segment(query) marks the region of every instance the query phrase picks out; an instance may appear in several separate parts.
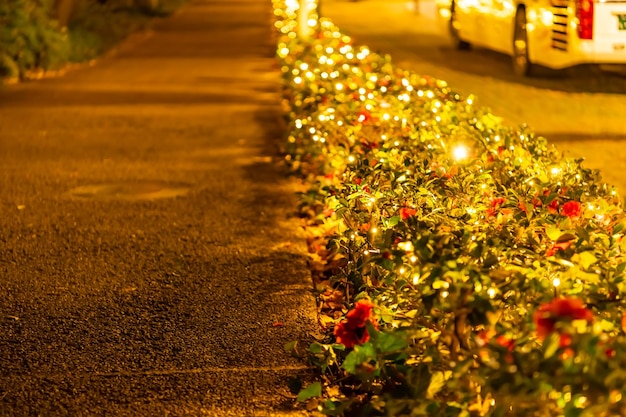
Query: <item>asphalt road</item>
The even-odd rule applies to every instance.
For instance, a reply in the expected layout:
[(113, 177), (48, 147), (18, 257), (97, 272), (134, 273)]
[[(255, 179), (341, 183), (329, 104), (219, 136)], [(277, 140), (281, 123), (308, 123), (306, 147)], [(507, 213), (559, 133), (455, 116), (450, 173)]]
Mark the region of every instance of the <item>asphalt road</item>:
[(296, 213), (295, 186), (277, 162), (277, 143), (281, 140), (279, 74), (275, 64), (270, 2), (251, 0), (193, 0), (187, 8), (155, 27), (153, 32), (134, 37), (109, 58), (60, 78), (6, 87), (0, 93), (0, 416), (122, 415), (141, 416), (190, 415), (235, 416), (301, 415), (292, 409), (294, 395), (287, 388), (292, 378), (307, 377), (309, 371), (283, 351), (283, 344), (294, 339), (304, 340), (315, 326), (315, 309), (304, 243)]
[(352, 36), (356, 43), (368, 45), (373, 51), (390, 55), (394, 63), (399, 67), (446, 81), (452, 89), (464, 95), (475, 94), (477, 103), (486, 107), (510, 125), (528, 124), (534, 131), (544, 136), (568, 156), (586, 158), (584, 166), (599, 169), (606, 183), (617, 186), (622, 195), (626, 195), (626, 136), (626, 77), (588, 68), (579, 68), (562, 72), (543, 71), (542, 77), (522, 78), (513, 75), (509, 57), (478, 48), (467, 51), (454, 50), (445, 30), (435, 20), (435, 5), (433, 0), (419, 0), (417, 13), (412, 0), (321, 0), (321, 14), (333, 20), (345, 34)]

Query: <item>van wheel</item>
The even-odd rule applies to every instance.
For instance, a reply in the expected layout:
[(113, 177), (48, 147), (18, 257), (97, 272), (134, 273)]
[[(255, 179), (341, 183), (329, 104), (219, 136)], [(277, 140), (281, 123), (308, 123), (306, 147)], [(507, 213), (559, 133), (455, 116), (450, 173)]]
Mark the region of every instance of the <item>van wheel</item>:
[(470, 43), (465, 41), (460, 38), (458, 29), (459, 25), (456, 14), (455, 9), (455, 5), (454, 0), (451, 4), (450, 9), (449, 32), (453, 42), (454, 47), (459, 50), (467, 50), (471, 47)]
[(513, 38), (513, 54), (512, 59), (514, 73), (520, 76), (530, 76), (533, 69), (533, 64), (529, 61), (528, 47), (527, 24), (526, 20), (525, 7), (519, 7), (515, 16), (515, 22)]

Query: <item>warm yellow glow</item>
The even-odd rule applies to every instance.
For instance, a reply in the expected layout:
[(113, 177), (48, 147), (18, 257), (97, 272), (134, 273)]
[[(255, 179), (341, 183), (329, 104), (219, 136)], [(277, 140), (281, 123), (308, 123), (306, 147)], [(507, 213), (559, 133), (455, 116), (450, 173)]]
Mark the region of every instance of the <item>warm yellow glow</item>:
[(398, 243), (398, 248), (407, 252), (408, 252), (412, 251), (414, 247), (413, 246), (411, 241), (406, 241)]
[(457, 144), (452, 150), (452, 154), (453, 158), (457, 161), (461, 161), (467, 159), (469, 156), (469, 151), (468, 149), (465, 145), (461, 144)]

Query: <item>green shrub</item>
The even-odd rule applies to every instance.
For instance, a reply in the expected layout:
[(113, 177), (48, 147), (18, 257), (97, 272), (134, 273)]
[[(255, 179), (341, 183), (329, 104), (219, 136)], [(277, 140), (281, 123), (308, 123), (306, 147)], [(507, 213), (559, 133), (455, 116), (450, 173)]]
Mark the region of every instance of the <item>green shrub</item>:
[(56, 69), (66, 61), (69, 49), (67, 36), (54, 20), (50, 19), (52, 0), (0, 0), (0, 77), (21, 77), (25, 72), (40, 69)]
[[(444, 82), (399, 69), (387, 58), (355, 45), (328, 20), (321, 19), (313, 40), (303, 41), (295, 37), (296, 13), (286, 3), (276, 0), (277, 29), (282, 33), (278, 48), (284, 76), (288, 137), (285, 146), (288, 162), (311, 186), (301, 201), (315, 212), (314, 225), (326, 233), (327, 244), (316, 253), (326, 264), (317, 280), (321, 285), (320, 304), (329, 308), (327, 335), (309, 345), (307, 360), (320, 368), (322, 381), (304, 390), (299, 399), (313, 401), (328, 415), (451, 416), (626, 416), (626, 334), (625, 296), (626, 290), (626, 222), (622, 202), (614, 189), (602, 183), (598, 172), (583, 168), (581, 161), (567, 158), (526, 127), (508, 127), (469, 97), (461, 97)], [(342, 302), (344, 309), (331, 309)]]
[(30, 73), (57, 69), (69, 63), (85, 62), (94, 59), (117, 44), (131, 33), (146, 28), (155, 17), (170, 15), (188, 0), (110, 0), (104, 3), (94, 0), (73, 0), (67, 28), (60, 28), (58, 22), (54, 19), (53, 0), (0, 0), (0, 78), (25, 78)]

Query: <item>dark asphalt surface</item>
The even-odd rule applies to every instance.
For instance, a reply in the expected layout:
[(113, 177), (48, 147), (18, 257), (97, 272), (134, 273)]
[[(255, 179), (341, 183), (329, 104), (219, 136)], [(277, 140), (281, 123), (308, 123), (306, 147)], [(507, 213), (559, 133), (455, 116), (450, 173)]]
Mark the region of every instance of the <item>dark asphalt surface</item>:
[(189, 6), (156, 26), (151, 34), (125, 42), (114, 56), (60, 78), (0, 88), (0, 416), (122, 415), (145, 416), (185, 415), (246, 416), (301, 415), (292, 409), (293, 396), (286, 387), (291, 378), (310, 374), (302, 364), (282, 351), (284, 342), (305, 338), (315, 326), (315, 309), (303, 238), (299, 233), (293, 182), (280, 166), (276, 148), (280, 138), (279, 74), (273, 56), (271, 2), (255, 0), (192, 0)]

